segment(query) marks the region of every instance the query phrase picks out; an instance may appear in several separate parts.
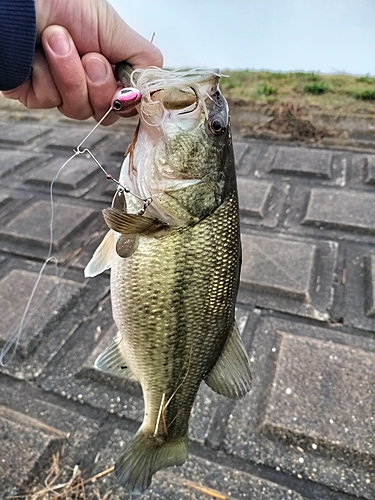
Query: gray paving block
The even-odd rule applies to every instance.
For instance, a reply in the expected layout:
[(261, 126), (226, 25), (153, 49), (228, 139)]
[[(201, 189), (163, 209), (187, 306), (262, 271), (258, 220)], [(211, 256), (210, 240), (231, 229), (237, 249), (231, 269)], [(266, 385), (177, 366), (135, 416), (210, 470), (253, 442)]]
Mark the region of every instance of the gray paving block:
[(347, 334), (338, 331), (275, 318), (263, 318), (256, 330), (250, 352), (253, 376), (253, 389), (245, 399), (237, 403), (228, 422), (224, 447), (226, 451), (246, 460), (251, 460), (280, 469), (298, 477), (307, 479), (350, 494), (372, 499), (375, 493), (374, 452), (374, 415), (371, 409), (373, 402), (375, 340)]
[[(49, 325), (52, 326), (53, 321), (61, 310), (68, 309), (70, 301), (80, 293), (80, 285), (70, 280), (53, 276), (43, 275), (40, 280), (36, 289), (35, 294), (30, 303), (29, 311), (25, 318), (21, 339), (18, 349), (23, 356), (27, 356), (39, 344), (43, 330)], [(38, 274), (19, 269), (12, 269), (0, 282), (0, 304), (8, 313), (0, 316), (0, 340), (3, 344), (15, 336), (18, 332), (23, 314), (28, 303), (31, 298), (32, 291), (37, 284)]]
[(337, 449), (337, 453), (343, 455), (348, 452), (366, 464), (375, 463), (375, 428), (374, 401), (375, 373), (373, 369), (375, 365), (375, 353), (325, 340), (298, 337), (298, 336), (279, 331), (277, 364), (274, 379), (268, 399), (260, 432), (269, 432), (280, 437), (290, 434), (302, 440), (306, 440), (329, 449)]
[(81, 415), (67, 408), (42, 400), (43, 396), (36, 388), (18, 383), (14, 384), (0, 378), (0, 430), (2, 446), (0, 452), (0, 490), (3, 494), (5, 490), (13, 494), (21, 493), (34, 478), (41, 486), (51, 466), (53, 453), (59, 452), (60, 466), (67, 464), (72, 468), (78, 462), (85, 460), (87, 445), (97, 433), (100, 426), (98, 422), (87, 416)]
[(370, 255), (366, 260), (366, 265), (368, 273), (367, 283), (368, 283), (367, 293), (365, 298), (366, 302), (366, 315), (370, 317), (375, 317), (375, 255)]
[(246, 211), (252, 216), (260, 218), (264, 218), (265, 212), (266, 204), (271, 192), (272, 184), (268, 182), (249, 179), (242, 177), (238, 177), (237, 182), (238, 186), (238, 190), (240, 210)]
[(244, 249), (244, 255), (241, 273), (241, 281), (254, 290), (279, 295), (283, 295), (303, 301), (310, 301), (311, 280), (316, 262), (316, 245), (292, 241), (280, 241), (276, 243), (275, 239), (266, 237), (243, 235), (242, 242)]
[(62, 442), (68, 436), (55, 428), (44, 426), (38, 421), (30, 418), (26, 418), (21, 414), (11, 411), (5, 407), (0, 406), (0, 438), (2, 443), (0, 457), (1, 471), (0, 484), (2, 493), (10, 494), (17, 494), (17, 490), (42, 468), (48, 465), (48, 461), (53, 452), (57, 452), (61, 448)]
[[(74, 334), (81, 323), (85, 321), (90, 312), (108, 293), (108, 284), (107, 279), (99, 278), (96, 283), (84, 282), (81, 272), (65, 268), (59, 270), (58, 278), (59, 284), (55, 286), (54, 267), (45, 270), (36, 290), (36, 299), (33, 300), (22, 331), (18, 347), (13, 357), (9, 358), (11, 351), (5, 359), (5, 366), (0, 366), (0, 371), (18, 379), (34, 379), (42, 374), (48, 364), (52, 362), (52, 369), (56, 362), (53, 357), (59, 358), (58, 353)], [(24, 311), (24, 307), (30, 296), (30, 290), (36, 284), (40, 265), (33, 262), (22, 263), (18, 260), (7, 259), (0, 268), (2, 274), (0, 307), (8, 307), (9, 313), (2, 316), (1, 325), (0, 348), (12, 333), (17, 333)]]
[(0, 179), (4, 177), (17, 171), (32, 160), (36, 156), (29, 152), (19, 151), (13, 151), (2, 151), (0, 159)]
[(248, 141), (248, 147), (244, 148), (243, 155), (241, 155), (236, 163), (236, 168), (238, 174), (243, 176), (251, 174), (256, 171), (260, 163), (268, 166), (267, 160), (268, 156), (269, 148), (269, 144), (265, 142), (257, 141)]
[(262, 236), (258, 234), (242, 234), (243, 258), (241, 276), (242, 287), (239, 294), (239, 301), (252, 302), (259, 306), (263, 306), (309, 316), (321, 320), (327, 320), (329, 316), (328, 310), (332, 301), (331, 288), (337, 253), (337, 245), (333, 242), (322, 242), (316, 243), (304, 241), (289, 240), (280, 236), (276, 237)]
[(37, 140), (42, 138), (51, 132), (53, 128), (27, 123), (17, 123), (17, 124), (4, 127), (0, 128), (0, 146), (2, 142), (6, 145), (12, 144), (17, 145), (27, 145)]
[[(46, 166), (32, 170), (24, 179), (26, 183), (45, 187), (49, 189), (52, 181), (54, 181), (54, 190), (71, 190), (69, 191), (80, 190), (75, 195), (82, 195), (95, 185), (98, 179), (96, 175), (99, 170), (95, 162), (91, 159), (84, 158), (80, 156), (74, 158), (60, 171), (64, 163), (60, 157), (56, 158), (49, 162)], [(58, 177), (55, 176), (59, 173)]]
[(375, 234), (375, 194), (357, 191), (330, 190), (326, 189), (315, 188), (311, 190), (305, 217), (301, 223), (308, 225), (318, 225), (349, 231), (360, 231)]
[(234, 141), (233, 143), (233, 147), (235, 160), (235, 164), (238, 165), (241, 161), (244, 155), (249, 147), (249, 144), (246, 142), (242, 142)]
[[(79, 145), (93, 128), (94, 124), (93, 123), (91, 128), (85, 126), (81, 128), (71, 127), (67, 127), (55, 128), (53, 132), (48, 137), (45, 142), (45, 147), (48, 149), (58, 151), (64, 151), (66, 152), (76, 150)], [(81, 150), (88, 148), (95, 155), (94, 149), (104, 142), (109, 135), (100, 130), (96, 130), (81, 146)]]
[[(6, 239), (16, 241), (19, 245), (26, 244), (38, 245), (39, 247), (48, 248), (50, 241), (50, 230), (51, 204), (47, 201), (37, 201), (27, 208), (16, 217), (11, 220), (6, 226), (0, 229), (0, 236)], [(76, 233), (90, 222), (95, 216), (95, 211), (89, 208), (75, 206), (54, 202), (54, 209), (53, 250), (61, 249), (62, 245), (70, 240)]]
[(345, 265), (343, 272), (343, 277), (345, 292), (343, 300), (344, 324), (370, 331), (375, 331), (374, 297), (375, 277), (374, 265), (375, 255), (373, 246), (367, 245), (358, 245), (350, 244), (347, 249)]
[(9, 195), (5, 193), (0, 193), (0, 208), (4, 205), (11, 199)]
[(304, 175), (327, 179), (332, 178), (332, 152), (325, 150), (310, 149), (294, 147), (278, 147), (271, 167), (270, 172), (277, 173), (287, 174)]
[(364, 167), (365, 175), (365, 183), (370, 185), (375, 183), (375, 158), (372, 156), (368, 155), (366, 158)]

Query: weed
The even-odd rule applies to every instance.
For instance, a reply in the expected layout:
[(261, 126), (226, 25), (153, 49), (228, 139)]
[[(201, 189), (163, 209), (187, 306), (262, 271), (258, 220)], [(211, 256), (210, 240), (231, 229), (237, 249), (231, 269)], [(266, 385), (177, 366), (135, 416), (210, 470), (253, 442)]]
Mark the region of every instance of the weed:
[(304, 90), (304, 92), (317, 95), (318, 94), (324, 94), (329, 88), (327, 84), (325, 82), (321, 81), (317, 81), (317, 82), (305, 85)]
[(357, 90), (351, 91), (348, 93), (357, 99), (359, 99), (369, 101), (375, 101), (375, 89), (367, 89), (363, 90)]
[(267, 85), (262, 85), (257, 88), (256, 93), (255, 91), (256, 96), (269, 96), (276, 95), (277, 93), (277, 89), (274, 87)]
[(375, 78), (373, 77), (368, 76), (370, 75), (366, 75), (361, 77), (356, 78), (356, 81), (362, 83), (371, 84), (375, 84)]

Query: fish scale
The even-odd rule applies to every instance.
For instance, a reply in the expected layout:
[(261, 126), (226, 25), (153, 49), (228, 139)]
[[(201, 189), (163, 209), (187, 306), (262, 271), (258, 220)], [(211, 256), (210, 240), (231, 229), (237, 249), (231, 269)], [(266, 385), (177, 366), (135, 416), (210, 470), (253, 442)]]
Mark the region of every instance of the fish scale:
[[(237, 290), (238, 264), (239, 260), (238, 237), (239, 230), (235, 220), (237, 205), (233, 196), (228, 202), (218, 208), (216, 212), (195, 226), (157, 240), (141, 236), (137, 253), (126, 260), (115, 256), (111, 268), (111, 289), (119, 289), (112, 299), (114, 317), (118, 328), (126, 330), (127, 360), (130, 368), (146, 393), (150, 393), (148, 400), (150, 406), (148, 428), (154, 431), (162, 394), (166, 393), (167, 399), (177, 390), (172, 402), (169, 406), (167, 419), (177, 424), (169, 429), (169, 436), (185, 436), (192, 404), (201, 380), (210, 371), (222, 349), (233, 321), (233, 305)], [(182, 391), (177, 389), (185, 376)], [(179, 411), (178, 419), (174, 413), (174, 405)], [(145, 350), (139, 346), (148, 346)]]

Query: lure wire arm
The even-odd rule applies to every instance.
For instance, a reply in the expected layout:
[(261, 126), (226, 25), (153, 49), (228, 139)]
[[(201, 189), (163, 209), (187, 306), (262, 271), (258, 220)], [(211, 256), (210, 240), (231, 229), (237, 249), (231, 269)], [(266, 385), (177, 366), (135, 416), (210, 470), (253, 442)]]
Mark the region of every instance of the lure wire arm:
[(112, 105), (104, 115), (98, 122), (94, 127), (79, 144), (76, 149), (73, 149), (74, 154), (71, 159), (76, 156), (87, 153), (94, 161), (106, 176), (107, 179), (112, 181), (120, 188), (126, 193), (130, 194), (142, 202), (143, 202), (143, 207), (139, 213), (139, 215), (143, 215), (148, 207), (153, 201), (151, 197), (143, 198), (135, 193), (134, 193), (127, 187), (123, 185), (108, 172), (106, 170), (88, 148), (81, 149), (82, 146), (93, 133), (105, 119), (109, 115), (111, 111), (115, 111), (113, 103)]

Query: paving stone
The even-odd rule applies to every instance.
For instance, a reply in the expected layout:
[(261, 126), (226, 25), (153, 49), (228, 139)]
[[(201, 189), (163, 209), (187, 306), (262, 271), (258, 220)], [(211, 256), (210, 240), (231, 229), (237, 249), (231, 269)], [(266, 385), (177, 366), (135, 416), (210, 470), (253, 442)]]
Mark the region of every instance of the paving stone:
[[(82, 127), (82, 129), (78, 129), (75, 127), (68, 127), (70, 128), (62, 127), (64, 128), (54, 130), (48, 137), (45, 144), (46, 148), (53, 150), (68, 151), (73, 152), (93, 128)], [(97, 129), (84, 143), (81, 147), (82, 150), (86, 148), (91, 150), (91, 152), (95, 155), (94, 149), (106, 139), (108, 135)]]
[(328, 179), (332, 178), (332, 153), (329, 151), (303, 148), (289, 147), (278, 147), (272, 166), (270, 171), (274, 173), (305, 175)]
[(235, 160), (235, 164), (238, 166), (241, 161), (245, 153), (249, 147), (249, 144), (246, 142), (240, 142), (234, 141), (233, 143), (233, 147)]
[(245, 399), (236, 403), (227, 426), (227, 432), (224, 444), (226, 452), (288, 472), (296, 477), (303, 478), (370, 500), (375, 495), (374, 442), (373, 386), (374, 382), (373, 365), (375, 353), (375, 341), (364, 337), (359, 337), (341, 332), (276, 318), (263, 318), (255, 333), (249, 355), (252, 365), (253, 389)]
[(309, 245), (305, 243), (289, 241), (281, 241), (275, 246), (275, 239), (256, 236), (243, 235), (242, 240), (245, 249), (241, 275), (241, 281), (254, 290), (288, 296), (305, 302), (310, 299), (311, 278), (314, 271), (317, 250), (315, 245)]
[(48, 127), (26, 123), (17, 123), (19, 124), (11, 125), (7, 126), (0, 129), (0, 146), (2, 141), (7, 144), (22, 145), (27, 145), (38, 139), (40, 139), (45, 136), (53, 130)]
[(5, 407), (0, 406), (0, 438), (2, 443), (0, 457), (0, 461), (2, 473), (0, 478), (1, 492), (8, 494), (17, 494), (17, 489), (39, 472), (44, 467), (48, 465), (48, 460), (52, 454), (61, 448), (62, 440), (66, 439), (67, 435), (52, 427), (48, 427), (33, 419), (25, 417), (21, 414), (11, 411)]
[(0, 193), (0, 208), (4, 205), (10, 200), (10, 196), (5, 193)]
[(375, 233), (375, 194), (357, 191), (343, 191), (314, 188), (311, 192), (303, 224), (311, 224), (349, 231), (363, 231), (371, 233)]
[(374, 263), (375, 255), (373, 247), (369, 245), (355, 245), (353, 244), (348, 246), (346, 255), (345, 264), (343, 271), (343, 284), (345, 291), (342, 301), (344, 324), (372, 332), (375, 331), (374, 296), (375, 279), (374, 268)]
[(43, 486), (43, 482), (52, 463), (52, 454), (59, 451), (60, 467), (67, 463), (71, 467), (85, 460), (85, 451), (97, 433), (99, 428), (99, 423), (88, 416), (82, 415), (63, 406), (42, 400), (44, 396), (37, 388), (18, 382), (14, 382), (9, 379), (4, 380), (0, 376), (0, 430), (2, 446), (0, 452), (0, 490), (2, 494), (7, 490), (13, 494), (22, 493), (24, 488), (28, 490), (26, 486), (34, 478)]
[(366, 159), (364, 167), (365, 171), (365, 182), (368, 184), (374, 184), (375, 182), (375, 158), (372, 156), (367, 156)]
[(272, 184), (264, 181), (253, 180), (241, 177), (238, 177), (237, 183), (238, 185), (238, 190), (240, 210), (243, 210), (255, 217), (263, 218), (265, 213), (266, 204), (271, 192)]
[(21, 168), (26, 164), (31, 162), (35, 155), (30, 154), (30, 152), (16, 151), (2, 151), (0, 158), (0, 179), (19, 170)]
[[(51, 206), (49, 202), (45, 201), (38, 201), (30, 206), (15, 218), (10, 221), (5, 227), (0, 229), (0, 236), (16, 241), (20, 244), (27, 243), (48, 248), (50, 241), (50, 228)], [(62, 204), (54, 202), (54, 220), (53, 247), (55, 250), (59, 249), (81, 229), (85, 226), (94, 218), (95, 214), (94, 210), (88, 208)]]
[(242, 286), (239, 293), (239, 302), (254, 303), (259, 306), (280, 310), (288, 311), (321, 320), (326, 320), (329, 316), (328, 311), (332, 301), (331, 288), (337, 253), (337, 245), (333, 242), (328, 242), (316, 244), (311, 242), (287, 240), (281, 237), (275, 238), (256, 235), (242, 234), (243, 259), (241, 277)]
[[(351, 156), (350, 153), (332, 152), (332, 151), (313, 148), (271, 145), (261, 154), (252, 160), (255, 163), (254, 174), (256, 178), (275, 178), (274, 173), (280, 178), (281, 176), (290, 182), (297, 181), (302, 184), (310, 184), (314, 181), (318, 181), (322, 185), (331, 185), (344, 186), (347, 180), (348, 166), (349, 160)], [(246, 157), (242, 162), (245, 163)]]
[(348, 450), (366, 463), (375, 461), (375, 429), (374, 400), (375, 374), (373, 368), (375, 364), (375, 352), (370, 352), (328, 341), (300, 337), (280, 332), (277, 363), (274, 380), (268, 400), (262, 425), (262, 431), (274, 433), (280, 437), (290, 434), (298, 438), (311, 440), (317, 447), (338, 448), (343, 455)]
[[(67, 309), (70, 303), (80, 290), (80, 285), (64, 278), (58, 279), (54, 276), (43, 275), (36, 289), (35, 294), (30, 303), (30, 308), (24, 322), (24, 331), (18, 348), (25, 357), (40, 343), (42, 332), (49, 324), (51, 328), (53, 321), (60, 311)], [(0, 316), (0, 340), (2, 344), (14, 338), (18, 331), (21, 319), (38, 279), (38, 274), (17, 269), (12, 269), (0, 282), (0, 299), (1, 307), (8, 312)]]
[(367, 302), (366, 315), (370, 317), (375, 317), (375, 254), (368, 257), (366, 264), (368, 268), (368, 283), (367, 298), (366, 296)]
[(53, 189), (76, 190), (86, 185), (86, 189), (81, 190), (79, 194), (82, 194), (92, 187), (96, 183), (97, 179), (95, 175), (98, 173), (98, 167), (92, 159), (77, 157), (71, 160), (63, 169), (59, 174), (57, 178), (56, 177), (63, 164), (61, 158), (55, 158), (44, 167), (40, 168), (34, 170), (25, 177), (25, 181), (30, 184), (34, 184), (50, 188), (51, 183), (54, 179)]

